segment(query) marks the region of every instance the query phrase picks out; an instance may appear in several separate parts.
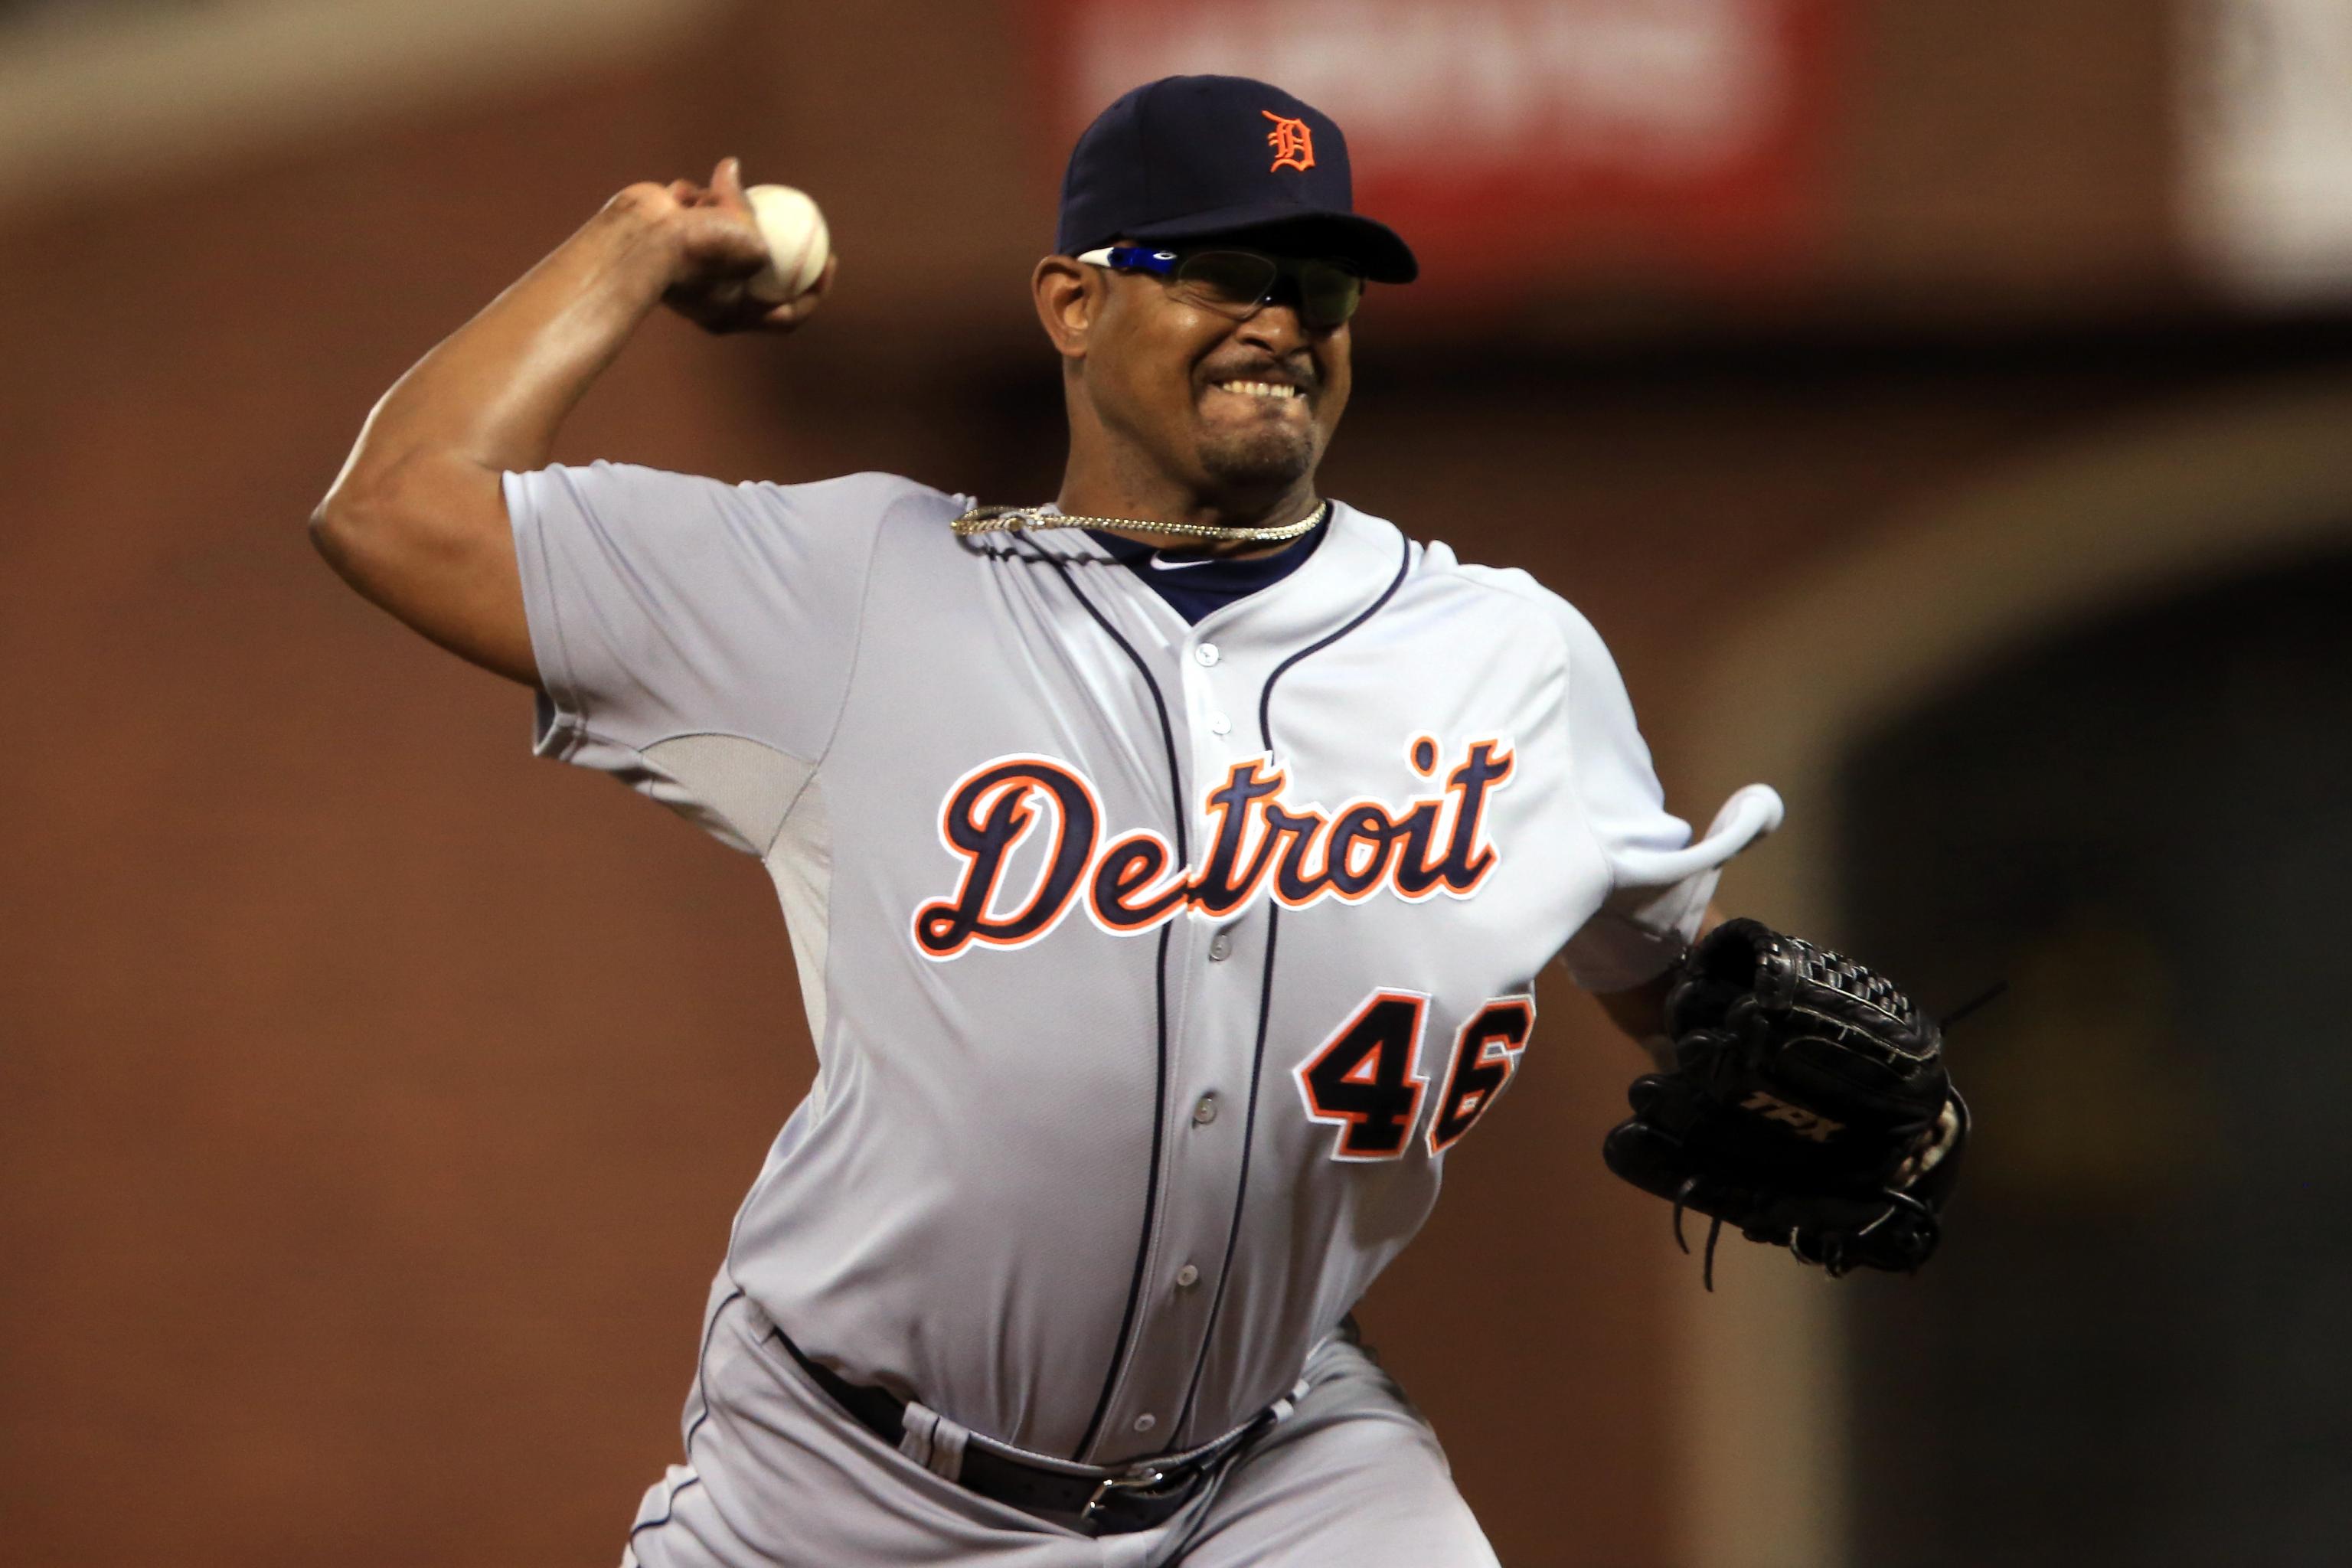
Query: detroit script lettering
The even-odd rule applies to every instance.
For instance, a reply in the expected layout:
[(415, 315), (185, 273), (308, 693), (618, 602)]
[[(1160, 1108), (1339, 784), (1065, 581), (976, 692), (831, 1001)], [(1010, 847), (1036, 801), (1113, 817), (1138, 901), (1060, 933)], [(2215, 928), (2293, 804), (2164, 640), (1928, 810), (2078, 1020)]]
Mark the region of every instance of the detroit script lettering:
[[(1407, 900), (1470, 896), (1499, 861), (1500, 852), (1482, 834), (1488, 799), (1511, 776), (1515, 756), (1507, 740), (1469, 742), (1438, 793), (1412, 798), (1398, 809), (1359, 797), (1332, 809), (1283, 804), (1286, 775), (1265, 755), (1236, 763), (1202, 802), (1206, 830), (1197, 865), (1188, 867), (1165, 837), (1147, 828), (1105, 842), (1097, 793), (1076, 768), (1048, 757), (1019, 755), (982, 763), (956, 783), (944, 800), (939, 824), (941, 842), (964, 866), (957, 890), (916, 910), (912, 931), (919, 950), (932, 959), (953, 959), (974, 944), (1019, 948), (1045, 935), (1078, 903), (1099, 928), (1118, 935), (1145, 931), (1187, 910), (1213, 918), (1229, 917), (1264, 891), (1288, 908), (1301, 908), (1326, 899), (1356, 903), (1384, 889)], [(1016, 847), (1038, 832), (1052, 836), (1043, 868), (1025, 894), (1002, 887)], [(1438, 747), (1424, 735), (1406, 747), (1414, 772), (1435, 778)]]

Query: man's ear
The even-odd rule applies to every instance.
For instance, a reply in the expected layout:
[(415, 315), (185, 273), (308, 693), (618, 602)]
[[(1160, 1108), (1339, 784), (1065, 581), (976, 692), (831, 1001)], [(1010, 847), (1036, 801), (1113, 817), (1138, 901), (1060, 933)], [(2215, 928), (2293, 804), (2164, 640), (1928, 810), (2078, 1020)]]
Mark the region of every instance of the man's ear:
[(1084, 359), (1087, 340), (1105, 299), (1097, 270), (1064, 256), (1048, 256), (1040, 260), (1033, 274), (1033, 298), (1042, 325), (1058, 353), (1067, 360)]

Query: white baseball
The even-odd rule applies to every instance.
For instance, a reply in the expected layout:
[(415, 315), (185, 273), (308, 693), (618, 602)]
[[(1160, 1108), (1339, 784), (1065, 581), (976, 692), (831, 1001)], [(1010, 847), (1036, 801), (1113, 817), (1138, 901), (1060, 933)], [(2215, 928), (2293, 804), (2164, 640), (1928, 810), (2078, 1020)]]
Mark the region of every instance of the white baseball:
[(746, 290), (753, 299), (778, 305), (798, 297), (814, 285), (830, 256), (828, 226), (816, 205), (805, 193), (789, 186), (764, 184), (751, 186), (744, 194), (769, 252), (769, 263), (747, 281)]

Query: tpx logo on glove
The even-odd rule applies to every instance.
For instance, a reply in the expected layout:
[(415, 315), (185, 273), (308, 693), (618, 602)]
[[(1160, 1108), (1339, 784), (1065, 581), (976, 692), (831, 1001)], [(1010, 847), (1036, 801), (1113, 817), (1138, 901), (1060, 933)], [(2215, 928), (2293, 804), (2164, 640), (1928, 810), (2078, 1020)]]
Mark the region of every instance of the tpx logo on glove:
[(1780, 1100), (1762, 1090), (1756, 1090), (1741, 1102), (1740, 1109), (1759, 1112), (1765, 1120), (1785, 1124), (1798, 1136), (1821, 1143), (1828, 1143), (1834, 1134), (1843, 1130), (1844, 1125), (1815, 1112)]

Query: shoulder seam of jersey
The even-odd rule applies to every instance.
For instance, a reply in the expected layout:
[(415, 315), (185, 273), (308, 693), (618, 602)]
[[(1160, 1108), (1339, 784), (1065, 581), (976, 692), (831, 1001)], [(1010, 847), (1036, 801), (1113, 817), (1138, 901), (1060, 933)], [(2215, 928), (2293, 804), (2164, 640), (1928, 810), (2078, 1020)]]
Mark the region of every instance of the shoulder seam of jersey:
[(1562, 719), (1571, 761), (1571, 776), (1567, 792), (1588, 839), (1609, 876), (1604, 900), (1619, 891), (1619, 868), (1595, 828), (1572, 772), (1577, 740), (1572, 689), (1576, 677), (1574, 650), (1554, 610), (1555, 605), (1590, 622), (1570, 601), (1518, 568), (1482, 567), (1483, 571), (1498, 574), (1517, 571), (1525, 580), (1524, 585), (1516, 582), (1481, 579), (1462, 570), (1472, 563), (1457, 562), (1446, 574), (1474, 589), (1506, 597), (1535, 611), (1562, 654)]
[[(1451, 566), (1439, 569), (1440, 574), (1481, 592), (1502, 595), (1537, 609), (1549, 611), (1551, 602), (1567, 605), (1570, 602), (1518, 567), (1496, 567), (1475, 563), (1465, 563), (1456, 559)], [(1525, 579), (1524, 584), (1497, 580), (1514, 572)], [(1471, 574), (1475, 573), (1496, 574), (1494, 579)], [(1428, 559), (1424, 550), (1422, 559)]]
[(1536, 594), (1547, 595), (1557, 604), (1581, 616), (1565, 599), (1529, 579), (1537, 594), (1527, 593), (1500, 583), (1481, 584), (1467, 578), (1476, 586), (1505, 595), (1542, 613), (1538, 617), (1560, 650), (1562, 688), (1561, 703), (1563, 733), (1569, 749), (1570, 774), (1566, 792), (1587, 837), (1608, 877), (1603, 903), (1619, 890), (1619, 868), (1592, 822), (1576, 774), (1575, 763), (1580, 738), (1576, 729), (1574, 690), (1577, 676), (1573, 646), (1559, 623), (1559, 616)]
[(900, 476), (884, 475), (913, 488), (916, 495), (902, 494), (886, 501), (870, 531), (859, 583), (859, 598), (850, 652), (841, 691), (824, 737), (810, 764), (810, 774), (785, 807), (784, 817), (788, 819), (802, 795), (823, 769), (845, 720), (861, 662), (865, 627), (867, 624), (879, 540), (898, 508), (929, 489)]

